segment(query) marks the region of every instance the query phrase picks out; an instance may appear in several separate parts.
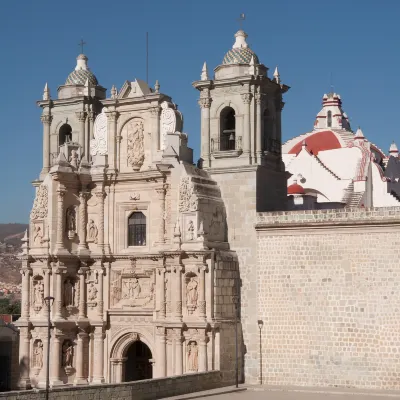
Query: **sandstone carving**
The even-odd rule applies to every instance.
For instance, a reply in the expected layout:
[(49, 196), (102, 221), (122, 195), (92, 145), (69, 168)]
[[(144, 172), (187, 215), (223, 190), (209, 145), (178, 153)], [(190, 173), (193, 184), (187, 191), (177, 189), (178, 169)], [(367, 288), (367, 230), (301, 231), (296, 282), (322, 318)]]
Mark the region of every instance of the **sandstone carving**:
[(47, 217), (48, 207), (48, 187), (42, 184), (39, 188), (36, 195), (30, 217), (31, 220), (40, 219)]
[(198, 283), (194, 276), (190, 277), (186, 287), (186, 306), (189, 314), (192, 314), (195, 310), (197, 306), (198, 294)]
[(93, 301), (97, 299), (97, 295), (98, 291), (96, 287), (92, 281), (88, 289), (88, 299), (89, 301)]
[(189, 177), (183, 177), (180, 182), (179, 195), (179, 212), (192, 211), (197, 211), (197, 198), (194, 192), (194, 188), (191, 182)]
[(62, 366), (65, 367), (72, 367), (73, 363), (73, 352), (74, 354), (73, 344), (68, 340), (64, 342), (62, 350)]
[(67, 209), (66, 214), (66, 229), (68, 234), (68, 238), (73, 239), (76, 233), (76, 211), (74, 206), (71, 206)]
[(140, 200), (140, 193), (137, 193), (135, 192), (130, 195), (130, 200), (137, 201), (135, 200)]
[(96, 244), (97, 244), (98, 233), (98, 229), (93, 219), (90, 219), (87, 227), (88, 237), (88, 242), (92, 242)]
[(139, 281), (137, 278), (129, 278), (131, 279), (127, 279), (123, 280), (122, 296), (126, 299), (135, 299), (139, 296), (141, 289)]
[(38, 311), (42, 308), (43, 304), (44, 296), (44, 285), (42, 279), (38, 279), (34, 284), (34, 297), (33, 301), (35, 310)]
[(96, 118), (94, 124), (94, 137), (91, 141), (90, 146), (90, 152), (92, 156), (97, 155), (107, 155), (108, 151), (107, 134), (107, 117), (105, 113), (103, 107), (103, 111)]
[(142, 121), (132, 121), (127, 124), (127, 163), (131, 166), (133, 170), (138, 170), (143, 165), (144, 159), (144, 129)]
[(193, 241), (194, 239), (194, 225), (192, 220), (189, 220), (188, 225), (187, 232), (188, 230), (188, 236), (189, 240)]
[(41, 369), (43, 366), (43, 344), (41, 340), (37, 340), (36, 342), (35, 340), (33, 351), (33, 357), (32, 364), (33, 368), (36, 368)]
[(198, 370), (198, 349), (197, 342), (193, 341), (190, 341), (188, 345), (188, 349), (187, 354), (188, 352), (187, 361), (187, 370), (191, 372), (197, 372)]
[(78, 168), (79, 158), (79, 156), (76, 150), (74, 149), (73, 149), (69, 158), (69, 162), (73, 168)]
[(40, 226), (39, 225), (35, 225), (34, 228), (34, 236), (33, 240), (34, 244), (41, 244), (43, 240), (43, 233)]
[(171, 108), (168, 102), (164, 101), (161, 105), (162, 110), (161, 115), (161, 136), (160, 141), (161, 149), (164, 149), (166, 146), (166, 139), (168, 133), (174, 133), (176, 129), (176, 117), (175, 110)]

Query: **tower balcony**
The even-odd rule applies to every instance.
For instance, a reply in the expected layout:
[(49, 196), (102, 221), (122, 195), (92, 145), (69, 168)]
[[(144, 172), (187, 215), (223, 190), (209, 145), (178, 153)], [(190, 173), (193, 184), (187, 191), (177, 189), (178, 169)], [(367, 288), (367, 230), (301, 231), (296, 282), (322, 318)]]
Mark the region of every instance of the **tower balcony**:
[(211, 138), (211, 152), (215, 158), (238, 157), (242, 152), (242, 136), (235, 136), (232, 132), (228, 135), (224, 135), (217, 138)]

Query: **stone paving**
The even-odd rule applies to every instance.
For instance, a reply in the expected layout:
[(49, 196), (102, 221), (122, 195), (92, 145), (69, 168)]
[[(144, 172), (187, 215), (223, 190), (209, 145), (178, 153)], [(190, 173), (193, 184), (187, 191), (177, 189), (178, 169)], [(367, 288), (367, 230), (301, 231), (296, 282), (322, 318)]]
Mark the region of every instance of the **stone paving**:
[(238, 390), (234, 387), (230, 387), (172, 397), (167, 398), (164, 400), (189, 400), (206, 398), (210, 400), (262, 400), (266, 399), (271, 400), (318, 400), (322, 399), (331, 400), (339, 400), (343, 399), (354, 400), (379, 400), (400, 399), (400, 392), (396, 391), (370, 391), (350, 389), (322, 388), (268, 387), (247, 386), (240, 386)]

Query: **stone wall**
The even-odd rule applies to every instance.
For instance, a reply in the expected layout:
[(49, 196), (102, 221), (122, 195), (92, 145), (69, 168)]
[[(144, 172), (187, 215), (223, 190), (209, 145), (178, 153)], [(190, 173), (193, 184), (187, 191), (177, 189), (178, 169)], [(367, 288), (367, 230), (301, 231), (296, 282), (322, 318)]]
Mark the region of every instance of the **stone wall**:
[(258, 249), (258, 266), (257, 270), (259, 318), (265, 323), (262, 329), (262, 363), (264, 384), (275, 385), (329, 386), (389, 389), (400, 389), (400, 341), (399, 336), (400, 314), (400, 268), (399, 264), (400, 242), (400, 208), (382, 208), (378, 209), (351, 209), (266, 213), (259, 214), (257, 219)]
[[(210, 372), (178, 376), (174, 377), (139, 381), (117, 384), (82, 386), (55, 389), (50, 391), (49, 400), (63, 400), (68, 398), (70, 400), (76, 400), (85, 398), (90, 399), (95, 398), (98, 400), (114, 399), (123, 400), (145, 400), (149, 399), (153, 400), (170, 396), (174, 396), (222, 387), (228, 385), (222, 382), (222, 373), (215, 371)], [(15, 400), (45, 400), (45, 390), (29, 390), (27, 391), (17, 391), (0, 393), (0, 399)]]

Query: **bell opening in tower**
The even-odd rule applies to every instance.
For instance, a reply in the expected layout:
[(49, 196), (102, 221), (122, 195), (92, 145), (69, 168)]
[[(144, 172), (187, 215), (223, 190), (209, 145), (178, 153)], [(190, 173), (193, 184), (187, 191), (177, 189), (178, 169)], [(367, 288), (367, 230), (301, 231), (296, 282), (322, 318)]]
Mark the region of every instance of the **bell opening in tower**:
[(64, 124), (60, 127), (59, 134), (59, 146), (63, 145), (63, 144), (72, 140), (72, 129), (70, 125), (68, 124)]
[(235, 113), (234, 109), (230, 107), (225, 107), (222, 111), (220, 115), (221, 128), (220, 135), (220, 143), (219, 150), (222, 151), (236, 150), (236, 122)]

